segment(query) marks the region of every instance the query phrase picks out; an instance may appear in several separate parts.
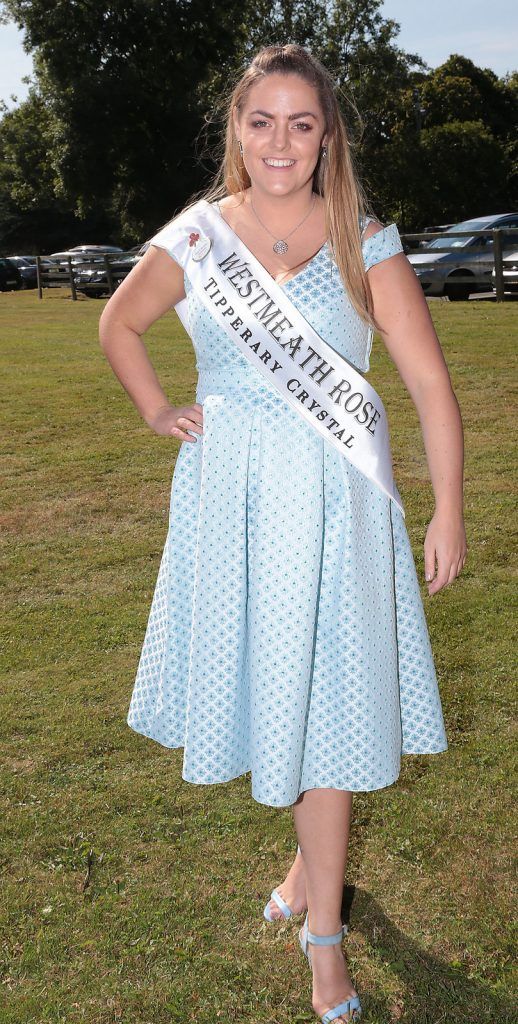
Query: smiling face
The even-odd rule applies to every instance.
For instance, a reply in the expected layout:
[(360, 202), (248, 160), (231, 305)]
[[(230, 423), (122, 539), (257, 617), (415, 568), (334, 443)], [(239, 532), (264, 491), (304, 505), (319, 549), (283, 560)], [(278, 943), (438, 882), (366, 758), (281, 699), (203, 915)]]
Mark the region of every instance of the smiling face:
[(291, 194), (312, 183), (314, 170), (320, 155), (321, 146), (326, 143), (324, 117), (316, 89), (300, 75), (272, 73), (254, 84), (247, 93), (241, 112), (234, 110), (234, 125), (236, 136), (243, 145), (243, 159), (253, 187), (274, 195), (282, 196)]

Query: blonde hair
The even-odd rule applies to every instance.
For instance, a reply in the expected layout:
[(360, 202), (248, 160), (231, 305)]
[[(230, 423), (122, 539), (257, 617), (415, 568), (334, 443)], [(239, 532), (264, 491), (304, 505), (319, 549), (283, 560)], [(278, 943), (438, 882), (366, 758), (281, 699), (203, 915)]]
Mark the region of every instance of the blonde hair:
[(351, 303), (360, 317), (372, 327), (377, 328), (373, 313), (372, 296), (364, 265), (362, 250), (361, 227), (367, 215), (372, 216), (366, 196), (357, 174), (352, 150), (353, 146), (340, 110), (332, 77), (320, 61), (301, 45), (291, 43), (284, 45), (270, 45), (263, 48), (256, 54), (224, 102), (225, 133), (224, 152), (217, 172), (210, 187), (193, 197), (183, 209), (187, 209), (202, 198), (212, 203), (225, 196), (240, 194), (252, 184), (245, 167), (234, 128), (233, 110), (241, 111), (248, 93), (252, 86), (267, 75), (275, 73), (299, 75), (315, 88), (324, 116), (327, 141), (327, 157), (320, 155), (314, 171), (313, 190), (323, 198), (325, 215), (325, 228), (332, 253)]

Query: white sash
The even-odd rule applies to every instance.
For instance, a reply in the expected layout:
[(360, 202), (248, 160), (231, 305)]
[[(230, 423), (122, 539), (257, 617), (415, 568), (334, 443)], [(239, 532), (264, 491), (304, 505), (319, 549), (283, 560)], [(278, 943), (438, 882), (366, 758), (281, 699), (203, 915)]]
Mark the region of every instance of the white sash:
[[(184, 269), (198, 297), (221, 327), (253, 365), (314, 428), (358, 469), (392, 499), (405, 517), (401, 498), (393, 477), (387, 416), (382, 402), (376, 391), (358, 371), (321, 338), (288, 297), (210, 203), (201, 199), (153, 237), (152, 242), (163, 245)], [(174, 306), (185, 329), (191, 334), (187, 310), (187, 298)]]

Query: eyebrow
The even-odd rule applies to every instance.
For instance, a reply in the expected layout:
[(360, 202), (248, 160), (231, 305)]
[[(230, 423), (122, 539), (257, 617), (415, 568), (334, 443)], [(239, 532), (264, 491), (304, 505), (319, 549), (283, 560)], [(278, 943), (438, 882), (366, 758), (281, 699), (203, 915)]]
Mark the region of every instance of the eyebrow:
[[(297, 119), (303, 117), (310, 116), (317, 119), (315, 114), (309, 111), (305, 111), (289, 115), (287, 120), (292, 120)], [(268, 118), (273, 119), (275, 118), (275, 115), (266, 112), (258, 109), (258, 110), (251, 111), (250, 116), (254, 114), (260, 114)]]

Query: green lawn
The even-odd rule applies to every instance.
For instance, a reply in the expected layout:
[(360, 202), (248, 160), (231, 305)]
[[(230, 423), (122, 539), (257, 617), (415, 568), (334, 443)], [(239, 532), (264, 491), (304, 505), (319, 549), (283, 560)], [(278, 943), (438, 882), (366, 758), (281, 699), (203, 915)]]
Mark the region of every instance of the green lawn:
[[(270, 809), (251, 800), (249, 775), (220, 786), (194, 786), (181, 780), (182, 750), (169, 751), (127, 728), (126, 715), (166, 532), (171, 477), (180, 442), (152, 434), (123, 391), (99, 348), (97, 326), (104, 303), (82, 298), (74, 304), (64, 291), (0, 294), (0, 317), (6, 387), (2, 530), (4, 563), (2, 734), (1, 1024), (228, 1024), (283, 1024), (319, 1020), (310, 1009), (310, 975), (296, 938), (297, 922), (268, 926), (261, 913), (273, 886), (281, 881), (296, 846), (290, 808)], [(466, 441), (466, 522), (469, 550), (465, 571), (453, 584), (431, 599), (422, 585), (450, 745), (443, 755), (404, 756), (398, 783), (381, 791), (355, 796), (347, 882), (353, 896), (350, 933), (343, 944), (368, 1023), (443, 1024), (517, 1021), (512, 1003), (511, 838), (513, 600), (517, 586), (511, 570), (513, 490), (511, 477), (512, 339), (518, 331), (516, 303), (430, 303), (463, 416)], [(434, 504), (416, 411), (381, 343), (376, 338), (370, 380), (382, 395), (392, 425), (403, 411), (404, 428), (391, 433), (395, 470), (420, 580), (423, 576), (423, 538)], [(172, 311), (151, 329), (145, 340), (166, 392), (175, 405), (194, 401), (196, 374), (192, 348)]]

